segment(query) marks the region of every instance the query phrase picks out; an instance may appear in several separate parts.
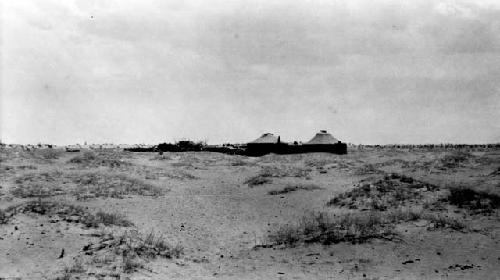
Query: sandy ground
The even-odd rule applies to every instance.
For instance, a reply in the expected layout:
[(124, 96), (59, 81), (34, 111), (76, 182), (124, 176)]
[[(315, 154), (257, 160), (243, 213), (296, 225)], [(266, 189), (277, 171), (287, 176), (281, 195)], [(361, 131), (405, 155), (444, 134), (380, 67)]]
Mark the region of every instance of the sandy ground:
[[(61, 153), (51, 160), (21, 151), (2, 151), (0, 191), (0, 209), (38, 198), (20, 198), (12, 194), (12, 190), (20, 185), (18, 178), (26, 174), (59, 171), (63, 174), (81, 170), (98, 170), (102, 172), (120, 172), (143, 180), (162, 190), (163, 194), (156, 197), (128, 194), (120, 198), (97, 197), (79, 201), (71, 194), (47, 196), (43, 200), (55, 200), (83, 206), (90, 211), (101, 211), (124, 214), (141, 234), (153, 231), (161, 235), (172, 244), (180, 244), (185, 248), (182, 257), (170, 259), (160, 258), (148, 260), (146, 266), (129, 273), (117, 272), (115, 277), (125, 279), (500, 279), (500, 227), (498, 208), (488, 215), (470, 213), (462, 209), (451, 208), (446, 210), (461, 216), (467, 224), (467, 230), (454, 230), (447, 228), (429, 230), (425, 223), (411, 222), (400, 224), (396, 227), (401, 237), (393, 240), (373, 239), (361, 244), (342, 242), (333, 245), (301, 244), (294, 246), (269, 245), (267, 235), (281, 225), (298, 222), (306, 213), (314, 211), (340, 212), (344, 210), (325, 205), (334, 196), (350, 190), (363, 179), (378, 178), (388, 173), (403, 174), (445, 188), (459, 184), (500, 195), (500, 150), (470, 151), (471, 158), (451, 168), (444, 168), (439, 163), (450, 151), (415, 151), (387, 149), (383, 150), (355, 150), (346, 155), (316, 154), (298, 155), (270, 155), (259, 158), (251, 158), (211, 153), (165, 153), (162, 159), (153, 153), (108, 152), (124, 164), (118, 168), (104, 164), (97, 166), (83, 166), (67, 161), (82, 153)], [(0, 278), (55, 279), (59, 277), (90, 279), (112, 277), (84, 272), (63, 273), (83, 253), (82, 247), (97, 240), (95, 232), (124, 230), (115, 226), (88, 228), (80, 224), (55, 219), (51, 216), (31, 213), (18, 213), (0, 227)], [(292, 173), (270, 178), (271, 182), (252, 187), (244, 182), (267, 167), (304, 171), (299, 174)], [(290, 184), (313, 184), (320, 188), (312, 190), (299, 190), (278, 195), (267, 194), (271, 190), (279, 190)], [(60, 184), (62, 188), (69, 186), (57, 177), (51, 184)]]

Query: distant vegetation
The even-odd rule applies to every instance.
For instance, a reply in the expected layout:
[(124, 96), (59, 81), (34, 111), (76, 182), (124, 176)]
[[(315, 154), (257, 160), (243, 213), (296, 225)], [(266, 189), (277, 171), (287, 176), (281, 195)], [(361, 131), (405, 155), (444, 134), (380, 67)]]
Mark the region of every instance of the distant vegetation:
[(105, 153), (97, 154), (92, 151), (86, 151), (70, 159), (68, 162), (73, 164), (77, 164), (86, 167), (97, 167), (102, 166), (114, 168), (122, 166), (130, 166), (131, 164), (120, 159), (120, 157), (115, 153)]

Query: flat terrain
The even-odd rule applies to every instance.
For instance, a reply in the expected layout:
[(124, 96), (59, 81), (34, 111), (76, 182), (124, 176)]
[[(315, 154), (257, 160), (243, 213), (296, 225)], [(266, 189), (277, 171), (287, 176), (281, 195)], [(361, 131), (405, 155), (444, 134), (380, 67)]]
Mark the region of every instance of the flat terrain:
[(23, 279), (500, 279), (500, 273), (500, 150), (414, 149), (378, 149), (350, 150), (348, 155), (323, 154), (271, 155), (255, 158), (214, 153), (133, 153), (118, 151), (85, 151), (70, 153), (51, 149), (28, 151), (17, 149), (1, 149), (0, 179), (0, 278), (19, 277)]

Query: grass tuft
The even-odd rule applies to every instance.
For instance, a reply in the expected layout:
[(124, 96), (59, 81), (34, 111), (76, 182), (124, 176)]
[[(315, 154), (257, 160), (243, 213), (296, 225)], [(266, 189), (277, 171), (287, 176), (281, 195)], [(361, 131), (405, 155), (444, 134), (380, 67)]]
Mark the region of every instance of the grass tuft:
[(98, 222), (103, 224), (106, 226), (114, 225), (122, 227), (129, 227), (133, 225), (133, 223), (126, 219), (124, 215), (123, 214), (115, 213), (107, 213), (102, 211), (98, 211), (95, 215), (96, 218)]

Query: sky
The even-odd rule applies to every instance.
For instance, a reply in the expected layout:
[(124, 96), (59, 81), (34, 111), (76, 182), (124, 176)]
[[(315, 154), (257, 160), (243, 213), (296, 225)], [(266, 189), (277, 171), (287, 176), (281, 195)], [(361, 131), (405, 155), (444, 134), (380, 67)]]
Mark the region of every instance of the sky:
[(180, 1), (156, 0), (1, 0), (0, 39), (0, 139), (6, 143), (49, 143), (61, 145), (79, 143), (157, 143), (188, 139), (210, 143), (249, 142), (267, 131), (279, 135), (283, 141), (308, 141), (318, 130), (325, 129), (344, 142), (360, 144), (420, 143), (500, 143), (500, 0), (449, 1), (299, 0), (197, 0)]

